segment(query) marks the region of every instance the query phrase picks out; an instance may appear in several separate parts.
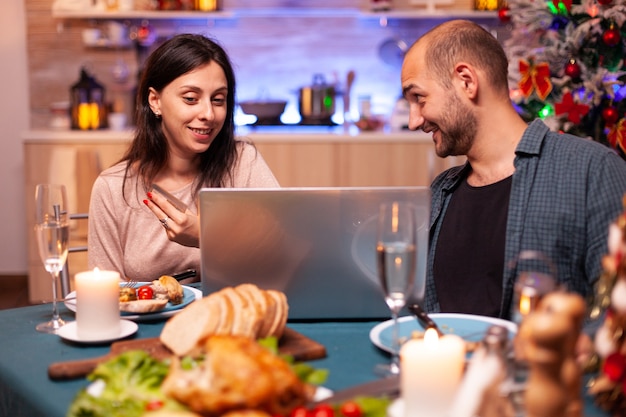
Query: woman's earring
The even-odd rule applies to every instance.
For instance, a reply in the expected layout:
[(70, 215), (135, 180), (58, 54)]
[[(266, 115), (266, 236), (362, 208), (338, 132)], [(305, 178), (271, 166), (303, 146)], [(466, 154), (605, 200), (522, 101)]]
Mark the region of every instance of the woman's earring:
[(161, 113), (156, 111), (155, 110), (154, 114), (157, 119), (161, 118)]

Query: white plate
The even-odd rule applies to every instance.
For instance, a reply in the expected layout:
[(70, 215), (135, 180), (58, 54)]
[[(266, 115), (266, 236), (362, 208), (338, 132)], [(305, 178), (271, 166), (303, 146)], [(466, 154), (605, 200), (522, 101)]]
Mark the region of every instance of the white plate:
[[(140, 314), (133, 314), (125, 312), (121, 312), (122, 319), (137, 321), (146, 321), (170, 317), (178, 313), (183, 308), (192, 302), (203, 297), (202, 291), (188, 286), (183, 285), (184, 296), (182, 304), (174, 305), (168, 303), (164, 309), (156, 312)], [(68, 309), (74, 312), (76, 311), (76, 307), (75, 290), (74, 292), (69, 293), (66, 298), (72, 298), (64, 302)], [(137, 282), (136, 287), (151, 284), (147, 282)]]
[[(484, 316), (450, 313), (428, 314), (445, 334), (455, 334), (467, 341), (481, 341), (488, 328), (493, 325), (499, 325), (508, 329), (510, 338), (517, 333), (517, 324), (506, 320)], [(377, 324), (370, 332), (370, 339), (372, 343), (381, 349), (391, 353), (392, 351), (392, 333), (393, 319)], [(418, 322), (414, 316), (405, 316), (398, 319), (398, 335), (400, 339), (407, 339), (411, 337), (412, 332), (425, 330)]]
[(128, 320), (120, 320), (120, 331), (118, 335), (112, 337), (100, 338), (91, 338), (87, 339), (79, 337), (77, 330), (77, 325), (76, 321), (70, 322), (58, 329), (56, 334), (62, 338), (73, 342), (84, 343), (104, 343), (124, 338), (133, 334), (138, 330), (138, 326), (135, 322)]

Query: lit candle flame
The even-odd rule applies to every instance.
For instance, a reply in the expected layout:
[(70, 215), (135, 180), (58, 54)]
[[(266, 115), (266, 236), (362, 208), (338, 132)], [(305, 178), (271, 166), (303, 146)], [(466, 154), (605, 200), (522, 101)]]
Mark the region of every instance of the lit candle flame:
[(426, 346), (432, 347), (436, 347), (438, 343), (439, 339), (439, 337), (437, 331), (433, 328), (429, 328), (425, 331), (424, 338), (424, 342)]
[(528, 315), (534, 308), (536, 302), (537, 292), (534, 288), (530, 287), (523, 287), (520, 297), (520, 302), (519, 309), (522, 316)]

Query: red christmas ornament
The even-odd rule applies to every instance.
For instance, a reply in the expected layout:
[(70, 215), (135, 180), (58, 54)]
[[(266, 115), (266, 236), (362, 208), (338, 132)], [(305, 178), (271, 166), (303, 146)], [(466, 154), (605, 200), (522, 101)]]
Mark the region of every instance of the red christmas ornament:
[(603, 367), (603, 373), (613, 382), (621, 382), (626, 375), (626, 358), (618, 352), (616, 352), (609, 355), (605, 360)]
[(597, 0), (598, 3), (602, 5), (608, 5), (612, 3), (612, 0)]
[(616, 108), (612, 106), (608, 106), (602, 110), (602, 117), (605, 122), (606, 126), (611, 126), (615, 124), (619, 118), (619, 116), (618, 112)]
[(511, 19), (510, 12), (510, 10), (508, 6), (504, 6), (498, 10), (498, 17), (500, 21), (504, 23), (508, 23)]
[(579, 64), (574, 60), (572, 59), (566, 64), (565, 69), (565, 74), (569, 76), (573, 79), (577, 79), (580, 78), (581, 72), (581, 68)]
[(606, 45), (611, 47), (615, 46), (619, 44), (621, 40), (620, 32), (612, 26), (604, 32), (602, 36), (602, 40)]

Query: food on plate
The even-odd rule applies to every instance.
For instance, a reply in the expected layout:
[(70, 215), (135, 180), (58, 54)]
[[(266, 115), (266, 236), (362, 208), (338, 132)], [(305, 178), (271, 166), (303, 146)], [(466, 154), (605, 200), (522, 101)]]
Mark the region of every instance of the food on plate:
[(301, 381), (291, 367), (285, 360), (266, 349), (247, 336), (216, 335), (206, 338), (203, 347), (203, 359), (196, 367), (184, 367), (179, 358), (173, 357), (169, 372), (161, 387), (164, 394), (184, 404), (193, 411), (205, 415), (219, 415), (234, 410), (244, 410), (251, 409), (264, 411), (272, 415), (286, 415), (294, 408), (310, 401), (314, 392), (314, 387)]
[(122, 286), (120, 289), (119, 301), (121, 302), (125, 302), (137, 300), (137, 298), (136, 289), (131, 287)]
[(136, 289), (137, 299), (142, 300), (150, 300), (154, 298), (154, 292), (151, 286), (149, 285), (144, 285)]
[(174, 305), (181, 304), (183, 300), (184, 295), (184, 291), (182, 286), (176, 279), (171, 276), (163, 275), (157, 280), (152, 281), (152, 289), (153, 289), (155, 298), (163, 298), (168, 299), (170, 303)]
[[(74, 399), (67, 413), (67, 417), (94, 416), (113, 416), (138, 417), (143, 415), (146, 405), (158, 401), (162, 402), (165, 408), (184, 408), (164, 395), (160, 388), (162, 382), (168, 371), (167, 362), (156, 360), (145, 351), (139, 350), (125, 352), (99, 365), (87, 378), (92, 382), (87, 388), (81, 389)], [(174, 407), (170, 407), (171, 402)]]
[[(292, 410), (303, 407), (311, 401), (318, 385), (324, 383), (327, 372), (303, 363), (293, 363), (289, 358), (278, 356), (275, 338), (268, 338), (258, 341), (242, 336), (219, 335), (206, 338), (197, 357), (173, 357), (166, 359), (157, 359), (144, 350), (131, 350), (123, 352), (100, 364), (87, 378), (91, 384), (77, 393), (67, 413), (68, 417), (90, 416), (95, 417), (123, 416), (130, 417), (250, 417), (289, 416)], [(381, 415), (363, 417), (385, 417)]]
[[(482, 341), (474, 341), (464, 340), (466, 353), (472, 353), (477, 350), (477, 348), (481, 345)], [(411, 332), (411, 338), (414, 339), (423, 339), (425, 334), (425, 332), (416, 330)], [(451, 331), (449, 332), (452, 334), (455, 332)], [(441, 327), (445, 328), (445, 326)]]
[(182, 303), (184, 298), (184, 289), (176, 279), (170, 276), (165, 275), (149, 284), (140, 286), (138, 289), (133, 286), (121, 286), (119, 299), (120, 311), (139, 314), (156, 312), (165, 308), (169, 301), (172, 305), (177, 305)]
[(284, 293), (274, 290), (263, 290), (252, 284), (242, 284), (235, 287), (227, 287), (192, 303), (175, 316), (171, 317), (166, 323), (160, 335), (160, 341), (178, 356), (190, 355), (202, 347), (204, 339), (212, 335), (222, 335), (226, 334), (242, 336), (255, 339), (273, 336), (280, 338), (285, 328), (288, 314), (288, 306), (287, 299)]
[(122, 302), (119, 303), (120, 311), (131, 313), (146, 313), (155, 312), (164, 309), (168, 302), (166, 299), (139, 299), (134, 301)]
[(252, 410), (249, 409), (245, 410), (236, 410), (230, 411), (222, 415), (221, 417), (271, 417), (271, 415), (266, 412), (258, 410)]

